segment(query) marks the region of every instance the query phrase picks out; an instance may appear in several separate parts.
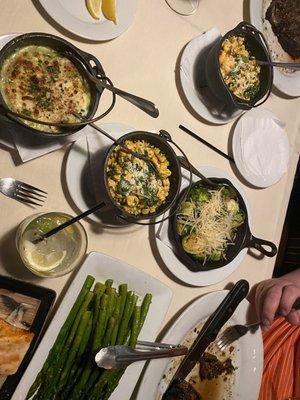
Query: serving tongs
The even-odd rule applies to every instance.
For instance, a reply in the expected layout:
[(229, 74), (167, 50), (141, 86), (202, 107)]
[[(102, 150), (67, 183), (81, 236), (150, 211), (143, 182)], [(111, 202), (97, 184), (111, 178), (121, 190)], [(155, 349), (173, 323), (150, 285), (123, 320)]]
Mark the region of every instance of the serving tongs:
[(213, 314), (208, 318), (185, 358), (183, 360), (176, 371), (171, 381), (165, 394), (167, 393), (170, 387), (185, 379), (199, 360), (202, 355), (210, 344), (215, 341), (216, 338), (221, 329), (233, 314), (240, 303), (246, 296), (249, 290), (249, 283), (245, 280), (239, 280), (229, 292)]
[(188, 353), (188, 348), (184, 346), (153, 342), (142, 341), (138, 341), (135, 349), (128, 346), (122, 345), (112, 346), (101, 349), (95, 356), (95, 361), (98, 366), (105, 369), (114, 369), (125, 368), (135, 362), (148, 360), (181, 356)]

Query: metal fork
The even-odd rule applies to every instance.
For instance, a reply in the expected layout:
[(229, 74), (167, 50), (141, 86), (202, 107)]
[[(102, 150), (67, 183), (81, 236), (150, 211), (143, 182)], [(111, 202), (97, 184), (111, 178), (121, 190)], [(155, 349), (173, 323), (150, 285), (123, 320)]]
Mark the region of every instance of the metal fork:
[(42, 206), (45, 200), (44, 200), (47, 196), (47, 192), (30, 185), (21, 181), (11, 178), (0, 178), (0, 192), (8, 197), (21, 202), (29, 204), (38, 206)]
[(242, 337), (243, 336), (250, 331), (250, 332), (254, 332), (258, 329), (259, 325), (260, 327), (261, 321), (246, 325), (236, 325), (228, 327), (219, 337), (216, 342), (217, 347), (222, 351), (223, 351), (235, 341)]

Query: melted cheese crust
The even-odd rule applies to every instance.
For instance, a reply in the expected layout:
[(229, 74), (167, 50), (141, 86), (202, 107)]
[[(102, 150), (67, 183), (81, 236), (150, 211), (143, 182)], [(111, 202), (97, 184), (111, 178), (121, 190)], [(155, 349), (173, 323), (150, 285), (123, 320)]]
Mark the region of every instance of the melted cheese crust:
[[(87, 83), (83, 78), (74, 64), (67, 58), (61, 55), (52, 49), (47, 47), (31, 45), (23, 48), (19, 50), (6, 59), (1, 69), (0, 86), (1, 93), (9, 108), (14, 112), (47, 122), (76, 122), (76, 118), (71, 114), (75, 112), (86, 115), (89, 109), (91, 97), (89, 88)], [(40, 124), (23, 120), (27, 124), (35, 129), (52, 133), (60, 133), (60, 128)]]

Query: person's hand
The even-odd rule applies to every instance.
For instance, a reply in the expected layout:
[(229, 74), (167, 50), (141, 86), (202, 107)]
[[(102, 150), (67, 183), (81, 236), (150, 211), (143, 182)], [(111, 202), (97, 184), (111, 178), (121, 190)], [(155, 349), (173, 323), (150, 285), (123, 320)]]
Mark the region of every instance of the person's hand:
[(300, 325), (300, 310), (294, 310), (293, 306), (295, 302), (300, 296), (300, 286), (289, 280), (284, 278), (278, 278), (262, 281), (257, 285), (255, 295), (255, 304), (257, 312), (260, 318), (263, 330), (267, 330), (271, 325), (274, 319), (275, 315), (279, 315), (285, 317), (287, 321), (293, 325)]

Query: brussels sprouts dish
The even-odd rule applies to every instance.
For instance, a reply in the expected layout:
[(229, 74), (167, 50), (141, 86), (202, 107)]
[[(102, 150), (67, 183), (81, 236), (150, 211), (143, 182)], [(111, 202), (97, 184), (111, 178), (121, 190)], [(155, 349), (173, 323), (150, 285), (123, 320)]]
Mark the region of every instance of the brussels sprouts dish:
[(184, 200), (181, 204), (176, 217), (176, 229), (179, 236), (183, 250), (191, 257), (195, 260), (200, 262), (204, 265), (206, 261), (218, 261), (226, 259), (226, 251), (229, 246), (234, 244), (237, 228), (242, 225), (245, 219), (245, 213), (240, 207), (233, 190), (226, 186), (221, 186), (216, 189), (208, 189), (196, 184), (189, 192)]

